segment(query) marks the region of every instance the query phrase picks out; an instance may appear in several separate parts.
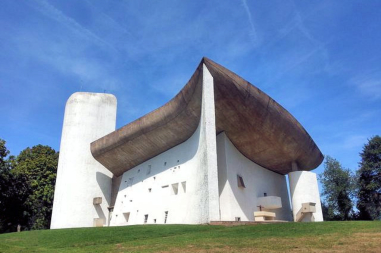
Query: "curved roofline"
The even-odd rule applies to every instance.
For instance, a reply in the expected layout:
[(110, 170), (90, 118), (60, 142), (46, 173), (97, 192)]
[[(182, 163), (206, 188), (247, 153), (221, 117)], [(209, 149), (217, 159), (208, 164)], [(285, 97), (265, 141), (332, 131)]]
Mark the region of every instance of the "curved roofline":
[(189, 81), (177, 95), (163, 106), (109, 134), (91, 143), (91, 151), (95, 159), (97, 160), (117, 176), (147, 160), (187, 140), (196, 130), (200, 120), (202, 97), (202, 68), (204, 63), (213, 77), (214, 83), (216, 122), (216, 130), (217, 134), (223, 131), (239, 151), (250, 160), (268, 169), (281, 174), (286, 174), (292, 171), (292, 163), (295, 162), (300, 170), (311, 170), (317, 167), (323, 161), (323, 156), (311, 137), (296, 119), (286, 110), (266, 94), (234, 73), (209, 59), (204, 57)]

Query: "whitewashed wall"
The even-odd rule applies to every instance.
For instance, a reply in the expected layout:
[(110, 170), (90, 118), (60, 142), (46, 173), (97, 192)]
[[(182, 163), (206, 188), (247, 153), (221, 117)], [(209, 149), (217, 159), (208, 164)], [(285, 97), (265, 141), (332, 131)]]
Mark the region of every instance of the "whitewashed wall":
[[(293, 209), (294, 218), (301, 208), (303, 203), (311, 202), (316, 203), (316, 211), (313, 215), (316, 222), (323, 221), (322, 209), (321, 206), (320, 195), (318, 187), (317, 177), (315, 173), (308, 171), (297, 171), (289, 173), (289, 179), (290, 191)], [(306, 215), (302, 221), (311, 221), (311, 215)]]
[[(90, 143), (95, 140), (115, 130), (116, 114), (116, 99), (112, 94), (78, 92), (74, 94), (68, 99), (65, 110), (56, 183), (51, 224), (51, 228), (93, 227), (93, 218), (104, 218), (104, 224), (107, 224), (108, 216), (108, 207), (111, 196), (111, 183), (112, 173), (110, 172), (94, 159), (90, 151)], [(93, 205), (93, 197), (102, 197), (102, 204), (98, 206)]]
[[(168, 212), (167, 224), (181, 223), (186, 224), (196, 224), (207, 223), (212, 220), (219, 220), (219, 203), (215, 125), (213, 79), (205, 65), (204, 64), (202, 78), (197, 85), (202, 85), (202, 102), (200, 122), (196, 131), (187, 141), (147, 161), (124, 173), (122, 179), (111, 220), (111, 226), (120, 225), (143, 224), (145, 220), (145, 215), (148, 215), (147, 223), (153, 223), (164, 224), (165, 212)], [(177, 185), (179, 193), (175, 194), (173, 189)]]
[[(199, 177), (197, 169), (199, 165), (199, 156), (198, 152), (199, 144), (200, 126), (192, 137), (185, 142), (141, 164), (123, 174), (112, 217), (110, 224), (113, 226), (118, 225), (144, 224), (144, 216), (148, 214), (148, 219), (147, 223), (153, 224), (155, 219), (157, 224), (163, 224), (166, 210), (168, 213), (167, 223), (171, 224), (176, 223), (202, 223), (200, 216), (199, 204), (201, 197), (198, 193), (199, 187)], [(172, 185), (178, 184), (178, 194), (174, 193)], [(127, 221), (127, 213), (129, 213), (128, 223)]]
[[(282, 205), (281, 209), (270, 210), (276, 212), (276, 219), (292, 221), (292, 216), (289, 199), (286, 180), (285, 176), (275, 173), (256, 164), (245, 157), (238, 151), (226, 136), (224, 132), (217, 136), (217, 152), (218, 162), (219, 184), (220, 198), (221, 220), (226, 221), (234, 221), (236, 217), (240, 217), (241, 221), (254, 221), (253, 211), (259, 211), (258, 205), (258, 197), (263, 197), (265, 192), (269, 196), (277, 196), (281, 197)], [(242, 176), (246, 188), (242, 188), (238, 187), (237, 179), (237, 175)]]

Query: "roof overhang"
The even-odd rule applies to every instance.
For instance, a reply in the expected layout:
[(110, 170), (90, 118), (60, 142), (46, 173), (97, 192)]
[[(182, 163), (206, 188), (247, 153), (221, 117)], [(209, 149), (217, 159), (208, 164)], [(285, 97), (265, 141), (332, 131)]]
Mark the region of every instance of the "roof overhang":
[(296, 163), (299, 170), (311, 170), (319, 166), (323, 159), (322, 153), (307, 132), (295, 118), (286, 110), (262, 91), (232, 72), (207, 58), (203, 58), (201, 62), (189, 81), (179, 93), (166, 104), (133, 122), (91, 143), (91, 151), (95, 159), (117, 176), (121, 175), (126, 171), (159, 154), (187, 140), (196, 130), (200, 120), (202, 97), (202, 68), (204, 63), (213, 77), (214, 87), (216, 126), (217, 134), (224, 131), (236, 148), (249, 159), (265, 168), (281, 174), (286, 174), (292, 171), (292, 163)]

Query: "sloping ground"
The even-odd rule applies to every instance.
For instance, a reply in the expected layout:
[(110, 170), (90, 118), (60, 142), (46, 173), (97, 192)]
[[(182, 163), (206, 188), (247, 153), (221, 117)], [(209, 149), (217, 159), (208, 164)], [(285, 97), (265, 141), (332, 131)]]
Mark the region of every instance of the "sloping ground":
[(381, 252), (381, 221), (375, 222), (335, 222), (313, 223), (285, 223), (262, 225), (228, 227), (224, 226), (194, 225), (153, 225), (121, 227), (49, 230), (25, 232), (0, 235), (0, 252)]

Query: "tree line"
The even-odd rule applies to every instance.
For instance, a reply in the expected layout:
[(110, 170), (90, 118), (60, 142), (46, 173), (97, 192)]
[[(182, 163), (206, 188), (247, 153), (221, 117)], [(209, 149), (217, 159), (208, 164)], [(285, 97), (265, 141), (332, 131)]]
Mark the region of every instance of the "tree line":
[(322, 186), (322, 197), (323, 195), (322, 205), (324, 220), (381, 220), (381, 137), (377, 135), (368, 140), (368, 143), (365, 144), (360, 155), (361, 159), (358, 170), (354, 173), (349, 169), (345, 168), (335, 159), (329, 156), (325, 157), (324, 172), (318, 176)]
[(17, 226), (21, 225), (21, 230), (46, 229), (50, 227), (50, 221), (51, 217), (58, 160), (58, 152), (48, 146), (38, 145), (31, 148), (26, 148), (17, 156), (12, 156), (6, 146), (6, 142), (0, 138), (0, 233), (17, 231)]

